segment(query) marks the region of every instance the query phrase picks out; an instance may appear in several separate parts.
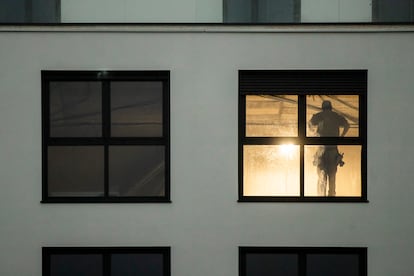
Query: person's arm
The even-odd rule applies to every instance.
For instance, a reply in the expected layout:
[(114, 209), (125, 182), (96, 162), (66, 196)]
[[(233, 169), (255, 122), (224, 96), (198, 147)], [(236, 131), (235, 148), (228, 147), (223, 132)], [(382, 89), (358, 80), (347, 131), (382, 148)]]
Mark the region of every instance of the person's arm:
[(341, 136), (342, 137), (344, 137), (348, 131), (350, 127), (349, 123), (348, 122), (344, 117), (343, 119), (343, 130)]

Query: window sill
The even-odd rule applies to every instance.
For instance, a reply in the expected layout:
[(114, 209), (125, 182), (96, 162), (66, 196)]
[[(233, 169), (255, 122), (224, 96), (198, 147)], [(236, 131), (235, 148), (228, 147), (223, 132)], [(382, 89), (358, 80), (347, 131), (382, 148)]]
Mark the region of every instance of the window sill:
[(0, 32), (75, 32), (136, 33), (354, 33), (399, 32), (414, 32), (414, 23), (368, 23), (308, 23), (286, 24), (238, 24), (216, 23), (111, 23), (71, 23), (49, 24), (18, 24), (0, 23)]

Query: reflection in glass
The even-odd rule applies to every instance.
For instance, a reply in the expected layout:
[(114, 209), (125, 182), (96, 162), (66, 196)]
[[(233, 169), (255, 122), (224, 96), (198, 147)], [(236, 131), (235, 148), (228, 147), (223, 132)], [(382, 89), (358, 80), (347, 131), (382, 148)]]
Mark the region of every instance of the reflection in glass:
[(68, 254), (61, 255), (59, 254), (55, 254), (50, 256), (50, 276), (103, 276), (103, 259), (102, 255), (94, 254), (78, 254), (80, 255), (72, 254), (74, 255)]
[(294, 137), (298, 135), (298, 103), (297, 105), (298, 97), (295, 95), (246, 95), (246, 136), (251, 137)]
[(258, 254), (250, 253), (246, 255), (246, 276), (273, 276), (277, 275), (290, 276), (298, 276), (298, 254)]
[(245, 196), (298, 196), (300, 191), (299, 178), (299, 146), (295, 145), (246, 145), (244, 148), (244, 171), (243, 188)]
[(160, 137), (163, 135), (162, 128), (163, 124), (162, 117), (162, 105), (163, 101), (162, 97), (163, 87), (162, 82), (114, 82), (111, 83), (111, 135), (117, 137)]
[(104, 151), (102, 146), (48, 146), (48, 192), (49, 196), (75, 196), (79, 197), (94, 196), (103, 196), (104, 190)]
[(335, 275), (336, 276), (350, 276), (359, 275), (359, 255), (355, 254), (308, 254), (307, 257), (307, 276)]
[(164, 272), (163, 263), (163, 254), (111, 254), (111, 276), (145, 275), (146, 276), (163, 276), (163, 270)]
[(102, 137), (102, 113), (101, 90), (101, 84), (98, 82), (50, 82), (50, 137)]
[[(307, 136), (312, 137), (318, 136), (323, 137), (336, 137), (341, 135), (344, 129), (344, 125), (349, 123), (349, 129), (344, 137), (359, 137), (359, 99), (358, 95), (308, 95), (306, 99), (307, 106), (306, 110), (308, 126), (307, 131)], [(322, 108), (325, 102), (325, 112)], [(329, 105), (330, 102), (331, 110), (329, 110)], [(346, 119), (346, 123), (342, 121)]]
[(165, 146), (109, 146), (109, 196), (165, 196)]
[(319, 146), (305, 146), (304, 158), (305, 170), (305, 196), (361, 196), (361, 153), (362, 147), (358, 145), (325, 146), (321, 145)]

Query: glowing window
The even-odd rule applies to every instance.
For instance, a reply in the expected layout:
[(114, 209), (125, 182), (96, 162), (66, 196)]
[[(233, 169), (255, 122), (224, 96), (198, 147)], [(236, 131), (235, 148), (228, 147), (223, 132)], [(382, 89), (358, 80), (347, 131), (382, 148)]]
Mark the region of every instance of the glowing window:
[(240, 156), (239, 201), (366, 201), (366, 116), (367, 72), (363, 70), (312, 71), (240, 71), (239, 130), (239, 152)]
[(43, 202), (169, 202), (169, 71), (42, 71), (43, 113)]

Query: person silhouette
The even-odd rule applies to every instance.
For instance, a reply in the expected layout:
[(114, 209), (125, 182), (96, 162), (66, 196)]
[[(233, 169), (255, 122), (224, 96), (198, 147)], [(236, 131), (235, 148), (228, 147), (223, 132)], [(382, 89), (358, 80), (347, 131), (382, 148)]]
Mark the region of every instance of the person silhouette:
[[(336, 181), (337, 165), (343, 166), (345, 164), (342, 160), (343, 154), (340, 154), (336, 145), (321, 145), (315, 153), (313, 164), (317, 167), (318, 181), (318, 196), (326, 196), (327, 183), (329, 183), (328, 196), (336, 196)], [(309, 122), (309, 126), (312, 130), (316, 127), (317, 136), (321, 137), (344, 137), (348, 131), (350, 126), (345, 117), (333, 111), (332, 110), (332, 103), (326, 100), (322, 102), (322, 111), (313, 115)], [(339, 128), (343, 128), (341, 134)]]

